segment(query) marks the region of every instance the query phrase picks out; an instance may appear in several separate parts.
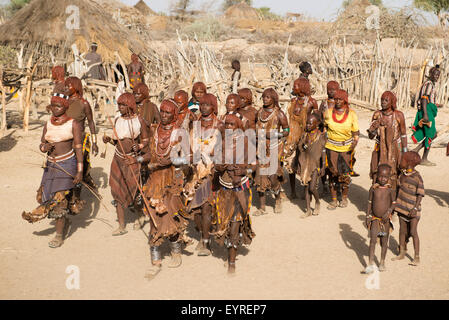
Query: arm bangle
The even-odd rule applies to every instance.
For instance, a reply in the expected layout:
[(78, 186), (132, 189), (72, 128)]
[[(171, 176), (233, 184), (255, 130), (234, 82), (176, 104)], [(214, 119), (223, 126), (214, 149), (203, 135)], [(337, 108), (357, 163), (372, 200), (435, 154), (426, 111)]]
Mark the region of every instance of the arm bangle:
[(138, 156), (136, 159), (136, 160), (138, 163), (142, 163), (144, 160), (143, 156)]
[(77, 162), (77, 170), (78, 172), (82, 172), (83, 170), (83, 163), (79, 162), (78, 164)]

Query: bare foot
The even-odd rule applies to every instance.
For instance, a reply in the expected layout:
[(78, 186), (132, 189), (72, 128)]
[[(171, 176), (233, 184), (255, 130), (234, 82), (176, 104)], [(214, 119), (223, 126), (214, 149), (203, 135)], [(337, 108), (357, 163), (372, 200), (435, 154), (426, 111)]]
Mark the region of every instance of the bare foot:
[(314, 216), (318, 216), (320, 212), (320, 204), (316, 204), (313, 213)]
[(152, 264), (148, 270), (147, 271), (144, 277), (148, 280), (150, 280), (154, 279), (157, 274), (161, 271), (161, 263), (155, 263), (157, 264)]
[(135, 222), (133, 226), (133, 229), (136, 230), (140, 230), (143, 226), (145, 222), (144, 217), (145, 216), (142, 216), (138, 218)]
[(415, 256), (411, 263), (409, 264), (413, 266), (418, 266), (420, 264), (420, 260), (419, 256)]
[(396, 257), (394, 257), (390, 260), (394, 261), (403, 260), (405, 257), (405, 252), (406, 251), (402, 252)]
[(327, 207), (328, 210), (335, 210), (337, 208), (338, 204), (339, 203), (335, 200), (330, 203), (329, 204)]
[(367, 266), (364, 271), (365, 274), (369, 274), (373, 273), (376, 269), (376, 265), (375, 264), (371, 264)]
[(346, 208), (348, 205), (348, 200), (346, 199), (342, 199), (342, 200), (339, 205), (339, 207), (344, 208)]
[(379, 271), (382, 272), (386, 271), (385, 262), (380, 261), (382, 262), (380, 262)]
[(305, 212), (305, 214), (300, 217), (303, 219), (309, 217), (312, 215), (312, 211), (313, 210), (309, 209)]
[(198, 256), (207, 256), (211, 255), (211, 253), (210, 246), (208, 245), (203, 243), (202, 247), (198, 250)]
[(279, 199), (276, 199), (276, 201), (274, 211), (275, 214), (280, 214), (282, 211), (282, 205), (280, 197)]
[(182, 262), (181, 254), (179, 253), (172, 253), (171, 255), (171, 259), (168, 265), (169, 268), (179, 268), (177, 267), (181, 266)]
[(200, 250), (204, 247), (204, 243), (203, 243), (202, 239), (200, 239), (195, 249), (196, 251)]
[(57, 248), (61, 246), (62, 246), (63, 242), (63, 238), (62, 234), (56, 234), (55, 236), (48, 244), (50, 248)]
[(420, 165), (427, 166), (436, 166), (436, 164), (426, 159), (424, 160), (422, 160), (420, 164)]
[(229, 262), (228, 265), (228, 269), (227, 271), (228, 275), (235, 275), (235, 262), (231, 263), (233, 262)]
[(257, 216), (266, 215), (267, 213), (265, 209), (258, 209), (254, 214), (253, 212), (253, 216)]
[(119, 228), (114, 231), (113, 230), (112, 236), (118, 236), (123, 235), (129, 232), (125, 229), (120, 227)]

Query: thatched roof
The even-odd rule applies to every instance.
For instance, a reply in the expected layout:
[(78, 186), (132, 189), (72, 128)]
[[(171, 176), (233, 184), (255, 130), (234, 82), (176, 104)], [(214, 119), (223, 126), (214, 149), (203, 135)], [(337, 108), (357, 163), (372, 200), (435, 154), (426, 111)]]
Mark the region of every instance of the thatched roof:
[(230, 7), (226, 10), (224, 14), (227, 19), (260, 19), (260, 16), (257, 10), (249, 5), (243, 1)]
[[(128, 60), (131, 53), (130, 49), (139, 52), (143, 51), (145, 47), (144, 43), (140, 40), (126, 28), (115, 22), (110, 14), (106, 12), (95, 2), (91, 0), (60, 0), (56, 1), (40, 0), (34, 0), (16, 13), (9, 21), (0, 26), (0, 43), (17, 48), (22, 44), (28, 49), (36, 48), (42, 56), (46, 56), (44, 48), (49, 52), (54, 48), (60, 51), (66, 51), (67, 56), (70, 52), (70, 48), (74, 42), (82, 53), (88, 51), (90, 43), (94, 41), (98, 43), (98, 51), (102, 56), (104, 61), (110, 62), (115, 61), (114, 51), (118, 51), (124, 60)], [(70, 30), (66, 25), (70, 18), (71, 13), (67, 14), (65, 9), (70, 5), (79, 7), (79, 29)]]
[(142, 0), (139, 1), (139, 2), (134, 5), (134, 9), (135, 8), (140, 11), (139, 12), (145, 16), (152, 16), (157, 14)]

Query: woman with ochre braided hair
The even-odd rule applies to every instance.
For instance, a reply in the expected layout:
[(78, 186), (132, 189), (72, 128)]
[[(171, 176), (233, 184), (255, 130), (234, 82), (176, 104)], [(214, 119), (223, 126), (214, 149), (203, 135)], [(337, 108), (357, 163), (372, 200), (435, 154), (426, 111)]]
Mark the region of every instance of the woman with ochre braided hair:
[(62, 245), (70, 223), (66, 215), (72, 213), (69, 204), (75, 185), (81, 182), (83, 177), (82, 128), (80, 123), (75, 121), (66, 114), (69, 104), (68, 97), (61, 93), (54, 93), (51, 99), (51, 103), (49, 107), (52, 113), (50, 120), (48, 120), (44, 127), (39, 148), (41, 152), (47, 154), (47, 160), (40, 186), (37, 192), (37, 200), (40, 205), (36, 209), (31, 212), (23, 212), (22, 217), (29, 222), (33, 223), (48, 217), (56, 220), (56, 235), (49, 243), (50, 248), (56, 248)]
[(143, 189), (147, 202), (144, 209), (151, 217), (151, 226), (149, 238), (151, 257), (151, 265), (145, 276), (149, 280), (153, 279), (160, 271), (162, 266), (162, 258), (160, 246), (166, 238), (170, 241), (171, 253), (171, 260), (168, 265), (169, 268), (178, 268), (182, 263), (181, 253), (183, 244), (190, 243), (185, 236), (185, 232), (188, 222), (188, 217), (185, 211), (185, 200), (183, 192), (185, 178), (188, 174), (188, 159), (179, 158), (179, 141), (176, 137), (178, 106), (173, 100), (163, 100), (160, 107), (161, 123), (151, 125), (149, 152), (137, 158), (129, 158), (131, 162), (148, 163), (149, 177)]
[[(69, 97), (69, 107), (67, 111), (67, 115), (80, 123), (83, 131), (83, 160), (84, 164), (83, 181), (91, 187), (95, 189), (97, 188), (90, 174), (91, 165), (90, 160), (90, 152), (91, 146), (94, 157), (98, 154), (97, 140), (95, 123), (91, 107), (88, 101), (83, 98), (83, 89), (81, 80), (76, 77), (68, 77), (65, 81), (65, 85), (66, 93)], [(71, 210), (74, 212), (79, 213), (81, 208), (84, 203), (80, 198), (81, 194), (81, 185), (75, 187), (74, 194), (71, 204)], [(85, 124), (86, 118), (91, 134), (85, 133)], [(90, 135), (92, 136), (92, 146), (90, 142)]]
[(134, 164), (128, 164), (127, 157), (138, 157), (142, 151), (149, 143), (148, 132), (145, 122), (142, 117), (137, 114), (137, 108), (134, 96), (130, 93), (124, 93), (119, 98), (117, 102), (121, 116), (115, 119), (114, 129), (112, 138), (106, 135), (102, 138), (104, 143), (110, 143), (116, 146), (115, 153), (111, 165), (109, 182), (116, 209), (119, 226), (111, 235), (116, 236), (126, 234), (125, 215), (124, 210), (135, 203), (136, 195), (138, 191), (138, 187), (137, 183), (141, 183), (140, 178), (140, 164), (134, 161)]
[[(274, 89), (269, 88), (264, 91), (262, 96), (263, 102), (263, 107), (257, 112), (256, 128), (258, 132), (258, 153), (261, 148), (265, 147), (265, 155), (271, 161), (267, 162), (260, 154), (256, 171), (255, 182), (256, 189), (259, 195), (260, 201), (260, 209), (255, 212), (253, 216), (258, 216), (267, 214), (266, 209), (266, 192), (268, 191), (273, 193), (276, 199), (274, 211), (277, 214), (281, 213), (281, 198), (280, 193), (281, 189), (281, 185), (284, 181), (283, 169), (281, 164), (284, 148), (284, 140), (289, 134), (290, 129), (286, 115), (280, 108), (278, 95)], [(271, 162), (275, 162), (273, 167)]]
[[(213, 234), (217, 243), (224, 246), (228, 249), (228, 273), (235, 273), (235, 264), (238, 246), (242, 242), (247, 245), (251, 243), (255, 235), (251, 227), (251, 221), (249, 216), (249, 212), (251, 204), (251, 190), (248, 176), (251, 172), (248, 160), (247, 137), (243, 134), (244, 125), (238, 114), (229, 113), (224, 116), (225, 130), (226, 128), (225, 136), (222, 137), (223, 141), (222, 164), (216, 164), (214, 168), (218, 175), (219, 184), (215, 199), (216, 207), (214, 218), (214, 222), (216, 231)], [(232, 154), (232, 161), (228, 161), (229, 155)], [(244, 150), (238, 147), (244, 145)]]

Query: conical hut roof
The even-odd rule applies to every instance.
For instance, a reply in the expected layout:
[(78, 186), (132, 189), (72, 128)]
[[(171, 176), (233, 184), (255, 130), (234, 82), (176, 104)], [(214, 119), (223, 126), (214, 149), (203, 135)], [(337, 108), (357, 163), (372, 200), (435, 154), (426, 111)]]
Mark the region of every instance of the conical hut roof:
[[(60, 0), (56, 1), (40, 0), (32, 0), (29, 4), (17, 12), (11, 19), (0, 26), (0, 44), (7, 45), (18, 49), (22, 43), (25, 47), (26, 51), (37, 50), (37, 55), (45, 59), (51, 51), (55, 56), (66, 58), (71, 57), (71, 47), (75, 42), (80, 52), (87, 52), (92, 41), (98, 42), (98, 53), (102, 55), (103, 61), (112, 62), (116, 60), (114, 53), (116, 50), (124, 60), (129, 60), (132, 51), (142, 52), (145, 48), (145, 44), (126, 28), (113, 20), (111, 15), (105, 11), (95, 2), (91, 0)], [(70, 11), (76, 7), (79, 11), (79, 29), (73, 28), (76, 24), (70, 23), (76, 20), (76, 11)]]
[(227, 19), (260, 19), (260, 15), (256, 9), (248, 5), (246, 2), (243, 1), (230, 7), (226, 10), (224, 14)]
[(140, 11), (140, 13), (144, 15), (145, 16), (152, 16), (157, 14), (142, 0), (138, 0), (140, 1), (134, 5), (134, 9), (135, 8)]

